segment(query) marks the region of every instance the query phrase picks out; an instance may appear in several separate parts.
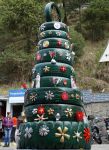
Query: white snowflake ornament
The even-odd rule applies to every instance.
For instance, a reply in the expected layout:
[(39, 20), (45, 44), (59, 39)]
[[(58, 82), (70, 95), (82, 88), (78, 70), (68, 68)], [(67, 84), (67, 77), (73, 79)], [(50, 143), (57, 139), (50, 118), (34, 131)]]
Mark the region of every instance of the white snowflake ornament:
[(27, 127), (26, 127), (24, 136), (26, 137), (24, 138), (31, 138), (32, 137), (31, 133), (33, 133), (33, 129), (30, 127), (31, 128)]
[(39, 134), (42, 136), (47, 136), (49, 132), (49, 127), (45, 126), (47, 125), (42, 125), (39, 129)]
[(44, 93), (46, 94), (45, 97), (47, 100), (52, 100), (52, 99), (54, 96), (53, 92), (49, 91)]
[(79, 131), (75, 132), (74, 130), (74, 134), (76, 134), (72, 137), (77, 139), (77, 141), (78, 143), (80, 139), (82, 139), (81, 135), (83, 133), (81, 132), (77, 132)]

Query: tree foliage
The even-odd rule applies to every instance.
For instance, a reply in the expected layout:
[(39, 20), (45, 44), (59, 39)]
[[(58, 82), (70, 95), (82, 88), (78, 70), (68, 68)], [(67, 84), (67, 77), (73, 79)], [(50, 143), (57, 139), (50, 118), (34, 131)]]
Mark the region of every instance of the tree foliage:
[(73, 44), (73, 48), (72, 46), (74, 53), (75, 51), (75, 60), (76, 62), (79, 58), (79, 57), (83, 55), (83, 49), (85, 45), (85, 42), (83, 37), (82, 34), (81, 34), (74, 30), (74, 29), (71, 25), (70, 27), (70, 31), (71, 43)]
[(85, 11), (83, 15), (83, 22), (85, 26), (85, 28), (87, 31), (87, 33), (88, 37), (92, 39), (93, 40), (98, 40), (103, 38), (104, 36), (104, 31), (107, 24), (109, 24), (109, 1), (107, 0), (93, 0), (90, 4), (88, 8)]
[(4, 30), (8, 32), (14, 33), (14, 37), (17, 33), (17, 35), (23, 34), (26, 38), (27, 42), (27, 51), (30, 51), (31, 47), (31, 41), (32, 35), (33, 33), (37, 33), (39, 27), (43, 19), (42, 11), (44, 6), (43, 7), (43, 3), (38, 2), (40, 1), (30, 0), (8, 0), (10, 1), (5, 0), (1, 0), (1, 11), (2, 9), (1, 16), (2, 19), (1, 22), (3, 28), (4, 26)]
[(44, 1), (43, 3), (38, 0), (37, 1), (33, 0), (8, 0), (10, 1), (4, 0), (0, 0), (0, 50), (0, 82), (8, 82), (25, 80), (29, 80), (31, 77), (31, 72), (33, 57), (33, 50), (37, 43), (35, 42), (37, 42), (36, 38), (38, 34), (38, 30), (40, 25), (43, 21), (44, 15), (43, 16)]

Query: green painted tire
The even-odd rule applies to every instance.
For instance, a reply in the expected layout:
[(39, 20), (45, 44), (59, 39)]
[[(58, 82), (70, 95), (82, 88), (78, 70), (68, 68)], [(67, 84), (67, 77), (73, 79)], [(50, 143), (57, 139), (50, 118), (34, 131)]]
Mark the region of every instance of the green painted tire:
[(43, 88), (41, 88), (35, 89), (37, 88), (32, 89), (28, 89), (25, 94), (24, 103), (25, 106), (31, 105), (42, 104), (66, 104), (77, 105), (82, 106), (83, 104), (83, 100), (81, 92), (79, 90), (75, 89), (74, 90), (70, 88), (61, 88), (55, 87), (57, 88), (51, 87), (49, 88), (47, 87)]
[[(85, 129), (88, 129), (90, 134), (90, 130), (87, 123), (81, 122), (75, 122), (63, 121), (65, 122), (57, 121), (41, 121), (39, 122), (28, 122), (20, 125), (19, 132), (20, 134), (18, 144), (18, 149), (91, 149), (91, 137), (87, 143), (84, 136), (84, 134)], [(77, 130), (80, 134), (80, 137), (78, 142), (76, 136), (75, 138), (75, 133), (77, 133)], [(62, 130), (63, 136), (62, 138), (61, 132)]]
[(68, 41), (69, 37), (69, 34), (67, 32), (60, 30), (56, 31), (58, 30), (46, 30), (48, 31), (41, 32), (39, 35), (39, 39), (42, 40), (40, 39), (51, 38), (60, 38), (67, 39)]
[(59, 9), (55, 3), (53, 2), (48, 3), (45, 7), (45, 14), (46, 20), (47, 22), (54, 21), (52, 20), (56, 18), (53, 18), (52, 13), (52, 9), (55, 8), (58, 18), (58, 21), (61, 21), (61, 15)]
[(61, 22), (54, 21), (52, 22), (46, 22), (41, 25), (39, 29), (41, 33), (42, 32), (48, 30), (61, 30), (67, 32), (68, 32), (68, 28), (67, 25)]
[(73, 67), (70, 66), (70, 65), (62, 63), (59, 63), (53, 64), (49, 62), (45, 63), (36, 64), (33, 69), (33, 79), (35, 78), (38, 73), (39, 73), (41, 77), (48, 76), (52, 76), (65, 77), (70, 79), (72, 75), (75, 79), (75, 73)]
[(41, 77), (40, 83), (40, 87), (64, 87), (71, 88), (71, 80), (67, 78), (61, 77), (52, 76), (49, 76), (45, 77)]
[(35, 121), (35, 118), (38, 122), (38, 115), (37, 117), (38, 113), (38, 108), (44, 108), (44, 118), (47, 118), (43, 120), (47, 121), (56, 121), (56, 119), (58, 120), (59, 118), (59, 121), (77, 121), (76, 118), (76, 113), (77, 111), (81, 111), (84, 112), (84, 111), (83, 107), (73, 105), (61, 104), (56, 105), (56, 104), (51, 105), (51, 104), (43, 104), (39, 105), (33, 105), (25, 107), (25, 114), (28, 122), (32, 122)]
[(61, 38), (45, 38), (47, 39), (43, 39), (38, 42), (38, 50), (40, 50), (48, 48), (59, 48), (63, 49), (70, 50), (71, 44), (69, 41)]
[(53, 49), (47, 48), (49, 49), (44, 49), (37, 52), (36, 55), (35, 59), (37, 64), (40, 63), (47, 62), (51, 62), (52, 58), (56, 60), (56, 62), (65, 63), (71, 65), (73, 64), (74, 59), (74, 55), (70, 54), (72, 53), (63, 49), (60, 49), (56, 48), (58, 49), (52, 48)]

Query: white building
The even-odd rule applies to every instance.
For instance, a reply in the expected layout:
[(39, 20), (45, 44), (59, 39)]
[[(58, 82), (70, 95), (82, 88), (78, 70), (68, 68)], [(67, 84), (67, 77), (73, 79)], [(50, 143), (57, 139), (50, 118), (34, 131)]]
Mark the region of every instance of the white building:
[(99, 62), (109, 62), (109, 41), (107, 47), (105, 50), (102, 56), (101, 57)]
[(9, 95), (5, 97), (3, 96), (0, 97), (0, 113), (4, 116), (8, 113), (6, 112), (11, 112), (12, 116), (17, 116), (21, 115), (22, 109), (23, 111), (24, 98), (25, 90), (23, 89), (20, 89), (16, 90), (11, 90), (9, 91)]

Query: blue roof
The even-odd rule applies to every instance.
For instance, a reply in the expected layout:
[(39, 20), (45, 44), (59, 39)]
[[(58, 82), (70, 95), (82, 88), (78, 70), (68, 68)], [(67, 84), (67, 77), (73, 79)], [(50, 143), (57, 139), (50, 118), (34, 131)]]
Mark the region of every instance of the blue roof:
[(93, 103), (96, 102), (94, 103), (101, 102), (109, 102), (109, 93), (93, 93), (92, 90), (83, 90), (81, 91), (83, 95), (83, 99), (84, 103)]

